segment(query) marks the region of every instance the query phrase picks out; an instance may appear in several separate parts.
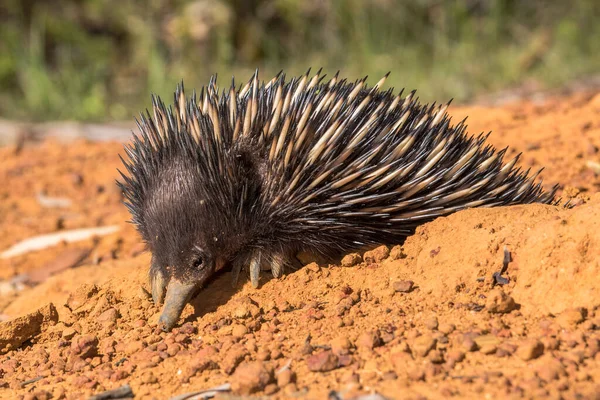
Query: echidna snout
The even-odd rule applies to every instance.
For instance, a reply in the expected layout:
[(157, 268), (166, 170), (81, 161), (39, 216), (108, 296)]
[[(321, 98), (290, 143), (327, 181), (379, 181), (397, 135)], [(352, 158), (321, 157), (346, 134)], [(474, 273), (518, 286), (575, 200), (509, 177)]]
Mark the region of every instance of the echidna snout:
[(486, 142), (486, 135), (468, 136), (465, 121), (453, 125), (446, 111), (449, 104), (435, 105), (420, 104), (414, 92), (404, 96), (380, 89), (385, 78), (369, 89), (366, 78), (350, 83), (336, 75), (325, 83), (319, 71), (316, 76), (304, 75), (287, 82), (283, 73), (264, 84), (255, 74), (245, 86), (237, 89), (234, 83), (226, 90), (220, 92), (214, 77), (199, 94), (186, 99), (182, 84), (176, 90), (173, 106), (167, 108), (159, 98), (153, 98), (152, 113), (142, 114), (138, 123), (141, 134), (125, 147), (128, 157), (122, 187), (134, 223), (152, 251), (151, 284), (155, 303), (165, 302), (160, 324), (167, 330), (176, 324), (185, 305), (220, 268), (231, 266), (234, 284), (243, 268), (249, 271), (253, 286), (257, 286), (261, 269), (269, 269), (275, 277), (294, 264), (294, 254), (302, 250), (329, 255), (374, 245), (400, 243), (420, 224), (462, 209), (537, 202), (554, 204), (555, 187), (546, 193), (537, 176), (516, 166), (519, 156), (505, 163), (506, 149), (498, 151)]

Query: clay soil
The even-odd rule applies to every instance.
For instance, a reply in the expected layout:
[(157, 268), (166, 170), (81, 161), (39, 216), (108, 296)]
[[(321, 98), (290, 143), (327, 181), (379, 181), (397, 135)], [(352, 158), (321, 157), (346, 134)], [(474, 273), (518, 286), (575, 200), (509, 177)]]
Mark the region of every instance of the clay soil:
[[(508, 157), (523, 151), (521, 167), (546, 168), (542, 174), (546, 187), (560, 183), (559, 197), (570, 199), (575, 208), (529, 205), (463, 211), (421, 226), (404, 244), (349, 257), (336, 265), (306, 261), (306, 266), (277, 280), (263, 276), (259, 289), (253, 289), (247, 279), (232, 289), (230, 272), (224, 272), (187, 307), (177, 328), (166, 334), (155, 328), (159, 310), (148, 297), (147, 270), (150, 259), (132, 225), (115, 184), (122, 144), (77, 142), (65, 144), (50, 141), (22, 148), (0, 148), (0, 251), (37, 234), (113, 224), (121, 228), (116, 234), (63, 245), (0, 260), (0, 314), (0, 398), (79, 399), (129, 384), (136, 398), (161, 399), (231, 383), (232, 390), (221, 398), (250, 395), (308, 399), (349, 398), (374, 393), (390, 398), (600, 398), (600, 237), (600, 95), (580, 93), (567, 98), (550, 99), (541, 104), (522, 102), (495, 108), (471, 107), (452, 109), (457, 120), (469, 115), (469, 132), (493, 131), (489, 142), (498, 147), (511, 146)], [(73, 202), (67, 208), (46, 207), (35, 196), (42, 191), (48, 196), (68, 198)], [(493, 274), (502, 268), (506, 248), (513, 258), (503, 276), (509, 284), (493, 286)]]

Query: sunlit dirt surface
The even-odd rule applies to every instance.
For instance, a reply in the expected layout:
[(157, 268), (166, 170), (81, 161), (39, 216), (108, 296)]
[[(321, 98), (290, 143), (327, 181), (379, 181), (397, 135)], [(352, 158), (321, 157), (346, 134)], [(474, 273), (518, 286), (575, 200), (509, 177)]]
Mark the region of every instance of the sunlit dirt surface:
[[(374, 392), (390, 398), (597, 398), (600, 388), (600, 179), (600, 95), (579, 94), (566, 98), (550, 99), (543, 104), (515, 103), (499, 108), (468, 107), (450, 109), (457, 121), (469, 115), (469, 133), (493, 131), (489, 139), (496, 147), (511, 146), (507, 158), (522, 152), (521, 167), (544, 170), (542, 174), (546, 188), (560, 183), (559, 195), (576, 206), (571, 209), (540, 205), (468, 210), (426, 224), (390, 253), (381, 247), (353, 266), (310, 264), (275, 281), (263, 275), (260, 289), (253, 289), (246, 278), (234, 289), (228, 272), (219, 277), (186, 308), (177, 328), (166, 334), (155, 328), (159, 310), (149, 299), (146, 279), (149, 257), (132, 226), (116, 185), (122, 145), (115, 143), (44, 143), (17, 151), (13, 148), (0, 148), (0, 251), (33, 235), (85, 227), (120, 225), (119, 233), (0, 260), (0, 315), (0, 398), (81, 398), (129, 384), (136, 398), (162, 399), (231, 382), (234, 394), (271, 395), (277, 398), (325, 399), (332, 390), (343, 399)], [(510, 283), (492, 288), (493, 273), (501, 270), (506, 247), (513, 256), (504, 275)], [(71, 199), (69, 208), (50, 208), (39, 204), (37, 194)], [(23, 290), (15, 290), (15, 277), (29, 277)]]

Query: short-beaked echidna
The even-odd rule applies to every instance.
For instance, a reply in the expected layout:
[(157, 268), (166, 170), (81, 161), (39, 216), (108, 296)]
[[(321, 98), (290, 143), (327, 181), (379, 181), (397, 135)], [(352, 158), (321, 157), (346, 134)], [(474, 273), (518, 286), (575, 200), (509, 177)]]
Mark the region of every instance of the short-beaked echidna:
[(327, 82), (318, 74), (312, 77), (307, 74), (287, 81), (282, 73), (265, 84), (255, 74), (243, 88), (230, 87), (220, 93), (214, 77), (198, 96), (185, 97), (182, 83), (175, 92), (173, 107), (166, 107), (160, 99), (153, 96), (152, 109), (138, 120), (140, 133), (127, 147), (122, 187), (132, 219), (152, 253), (150, 276), (153, 299), (157, 303), (165, 302), (160, 322), (165, 330), (175, 325), (185, 305), (216, 271), (231, 265), (235, 283), (241, 269), (248, 268), (253, 285), (257, 287), (261, 266), (271, 270), (276, 278), (286, 266), (293, 266), (298, 251), (334, 255), (371, 245), (400, 243), (420, 224), (461, 209), (536, 202), (553, 203), (555, 189), (545, 193), (535, 175), (515, 167), (518, 156), (503, 165), (506, 149), (497, 151), (486, 142), (487, 135), (467, 136), (464, 121), (452, 126), (446, 105), (421, 105), (413, 92), (404, 97), (380, 89), (385, 77), (373, 87), (366, 86), (366, 78), (351, 83), (337, 75)]

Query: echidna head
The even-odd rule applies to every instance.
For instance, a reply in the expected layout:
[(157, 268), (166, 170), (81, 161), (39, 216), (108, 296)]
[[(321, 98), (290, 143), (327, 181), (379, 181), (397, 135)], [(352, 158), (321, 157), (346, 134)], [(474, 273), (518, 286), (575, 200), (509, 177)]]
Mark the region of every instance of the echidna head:
[(189, 164), (189, 160), (176, 159), (159, 170), (154, 183), (146, 193), (140, 223), (141, 231), (152, 252), (152, 265), (150, 273), (153, 298), (156, 304), (162, 303), (166, 289), (165, 310), (161, 319), (164, 325), (171, 325), (171, 321), (175, 322), (187, 302), (215, 272), (225, 264), (227, 246), (226, 239), (218, 229), (223, 229), (222, 221), (218, 223), (219, 208), (214, 206), (214, 200), (208, 196), (207, 183), (199, 174), (196, 167)]
[[(125, 164), (131, 174), (122, 186), (135, 224), (152, 252), (152, 263), (150, 271), (150, 279), (153, 299), (156, 304), (165, 303), (160, 322), (164, 329), (170, 329), (177, 321), (184, 307), (209, 279), (230, 260), (247, 242), (247, 232), (235, 212), (239, 197), (232, 194), (241, 192), (240, 184), (248, 188), (253, 184), (243, 177), (244, 167), (234, 155), (222, 154), (219, 162), (205, 162), (205, 154), (200, 155), (196, 148), (184, 143), (180, 145), (173, 143), (168, 147), (146, 150), (140, 154), (129, 153), (131, 161)], [(219, 164), (226, 165), (232, 172), (233, 178), (216, 173)], [(145, 160), (146, 153), (150, 158)]]

